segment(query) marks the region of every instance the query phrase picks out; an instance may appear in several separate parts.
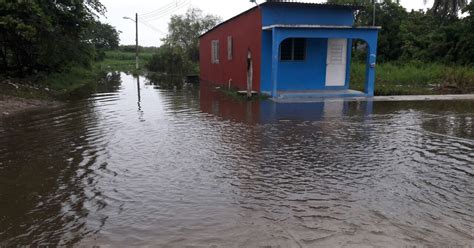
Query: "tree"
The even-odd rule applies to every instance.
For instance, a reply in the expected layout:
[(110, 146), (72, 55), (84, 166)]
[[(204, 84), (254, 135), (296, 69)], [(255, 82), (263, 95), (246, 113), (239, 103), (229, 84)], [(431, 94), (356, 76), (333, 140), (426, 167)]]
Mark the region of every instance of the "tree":
[(209, 30), (221, 22), (221, 18), (213, 15), (205, 15), (204, 17), (202, 10), (195, 8), (191, 8), (183, 15), (178, 15), (172, 16), (168, 28), (169, 35), (163, 40), (166, 45), (172, 47), (177, 47), (181, 49), (189, 60), (195, 63), (199, 62), (199, 36), (203, 33)]
[[(378, 60), (382, 62), (393, 60), (397, 60), (401, 54), (401, 40), (399, 39), (401, 22), (407, 17), (406, 11), (399, 3), (399, 1), (383, 0), (375, 4), (376, 12), (376, 25), (383, 27), (379, 35), (378, 54)], [(341, 4), (348, 4), (359, 5), (363, 7), (363, 9), (357, 12), (355, 17), (356, 24), (363, 26), (372, 25), (373, 19), (373, 9), (374, 7), (373, 0), (328, 0), (328, 3)], [(355, 41), (356, 51), (358, 46), (361, 41)]]
[(112, 26), (108, 24), (104, 24), (99, 22), (95, 22), (91, 24), (91, 27), (87, 31), (87, 39), (96, 49), (105, 50), (111, 50), (119, 48), (119, 32)]
[(89, 65), (94, 55), (94, 47), (87, 41), (85, 33), (95, 21), (98, 15), (102, 15), (105, 11), (104, 6), (97, 0), (59, 0), (53, 1), (39, 0), (37, 1), (0, 1), (0, 55), (2, 72), (10, 72), (19, 75), (27, 75), (39, 71), (59, 71), (73, 64)]
[[(379, 55), (377, 59), (381, 62), (400, 59), (399, 58), (402, 52), (401, 50), (402, 42), (399, 37), (400, 35), (400, 27), (403, 21), (408, 16), (406, 11), (397, 1), (383, 0), (375, 5), (376, 11), (376, 19), (375, 21), (377, 26), (382, 26), (382, 29), (379, 34), (378, 51)], [(357, 21), (359, 25), (372, 25), (373, 17), (373, 10), (374, 6), (371, 4), (359, 14)]]
[[(455, 17), (459, 15), (460, 10), (466, 7), (468, 3), (468, 0), (434, 0), (434, 5), (433, 3), (432, 9), (436, 15), (438, 15), (444, 17)], [(427, 2), (427, 0), (424, 0), (425, 5)]]
[(454, 50), (459, 56), (458, 62), (464, 64), (474, 66), (474, 31), (473, 33), (474, 27), (474, 2), (471, 2), (462, 12), (469, 15), (462, 19), (460, 27), (459, 25), (460, 33), (460, 38)]

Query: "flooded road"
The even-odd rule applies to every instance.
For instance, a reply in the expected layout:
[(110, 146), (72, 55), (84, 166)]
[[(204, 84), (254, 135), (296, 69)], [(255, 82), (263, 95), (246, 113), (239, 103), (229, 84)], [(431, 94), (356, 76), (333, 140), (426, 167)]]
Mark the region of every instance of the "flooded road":
[(175, 88), (169, 85), (151, 83), (144, 78), (136, 79), (123, 73), (109, 77), (90, 98), (72, 102), (59, 108), (29, 112), (0, 121), (0, 246), (37, 245), (74, 245), (88, 247), (95, 245), (173, 247), (368, 247), (372, 246), (395, 247), (431, 246), (438, 247), (474, 247), (474, 101), (416, 102), (328, 102), (296, 104), (263, 102), (241, 102), (220, 95), (204, 87), (200, 90), (189, 86)]

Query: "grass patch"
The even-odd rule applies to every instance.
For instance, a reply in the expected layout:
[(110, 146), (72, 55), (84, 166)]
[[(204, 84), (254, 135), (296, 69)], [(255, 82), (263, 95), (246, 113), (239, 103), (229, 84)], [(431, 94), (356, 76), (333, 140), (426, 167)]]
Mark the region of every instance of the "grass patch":
[(39, 99), (50, 100), (54, 99), (65, 100), (76, 98), (80, 98), (96, 90), (98, 82), (105, 77), (106, 73), (118, 71), (130, 72), (137, 75), (143, 73), (142, 67), (150, 60), (153, 54), (151, 51), (145, 52), (139, 54), (140, 64), (141, 68), (138, 70), (135, 69), (135, 53), (122, 51), (106, 51), (104, 60), (96, 63), (89, 68), (86, 68), (78, 66), (70, 68), (64, 71), (50, 74), (40, 73), (36, 75), (21, 79), (17, 78), (10, 78), (0, 75), (0, 90), (1, 94), (30, 99)]
[[(375, 95), (416, 95), (439, 94), (455, 94), (470, 93), (474, 92), (474, 71), (472, 68), (460, 66), (451, 66), (436, 64), (430, 64), (414, 62), (408, 63), (389, 63), (379, 64), (376, 69)], [(357, 90), (363, 90), (364, 88), (366, 67), (365, 63), (359, 62), (354, 62), (351, 66), (351, 88)]]
[(110, 71), (122, 71), (126, 72), (139, 73), (143, 72), (144, 65), (148, 63), (151, 59), (154, 53), (150, 52), (143, 52), (139, 53), (139, 69), (137, 72), (136, 67), (135, 56), (135, 52), (115, 51), (105, 51), (105, 60), (98, 62), (98, 66), (103, 70)]
[(0, 87), (2, 94), (23, 98), (30, 99), (57, 100), (67, 100), (73, 98), (82, 97), (95, 90), (100, 79), (104, 77), (106, 73), (96, 66), (89, 68), (84, 68), (79, 66), (77, 67), (73, 67), (67, 70), (50, 74), (39, 74), (26, 78), (19, 79), (17, 78), (1, 78), (0, 83)]

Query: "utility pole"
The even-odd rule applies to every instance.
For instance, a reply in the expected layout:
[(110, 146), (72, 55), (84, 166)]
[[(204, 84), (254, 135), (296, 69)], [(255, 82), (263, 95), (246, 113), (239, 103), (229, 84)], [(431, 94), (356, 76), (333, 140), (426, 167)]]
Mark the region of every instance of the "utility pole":
[(376, 22), (376, 0), (373, 0), (373, 26), (375, 26)]
[(139, 67), (139, 54), (138, 37), (138, 14), (137, 12), (135, 17), (136, 31), (136, 68), (138, 71)]
[(135, 20), (129, 17), (123, 17), (123, 19), (127, 19), (132, 21), (135, 22), (136, 32), (136, 68), (138, 71), (139, 67), (139, 53), (138, 36), (138, 13), (136, 13), (135, 18)]

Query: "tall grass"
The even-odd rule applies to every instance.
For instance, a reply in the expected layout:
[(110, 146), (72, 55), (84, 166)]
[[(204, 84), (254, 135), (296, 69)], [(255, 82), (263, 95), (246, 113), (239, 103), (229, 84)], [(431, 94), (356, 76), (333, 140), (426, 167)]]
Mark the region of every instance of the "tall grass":
[[(100, 67), (105, 70), (126, 71), (135, 71), (135, 52), (117, 51), (106, 51), (105, 54), (105, 59), (99, 63)], [(142, 69), (146, 63), (147, 64), (151, 59), (154, 53), (150, 52), (140, 52), (139, 55), (139, 65)]]
[[(450, 66), (431, 63), (431, 64), (416, 62), (410, 62), (406, 63), (386, 63), (377, 65), (376, 74), (375, 95), (402, 95), (425, 94), (454, 93), (470, 93), (474, 92), (474, 69), (470, 67), (456, 66)], [(359, 62), (354, 62), (351, 66), (351, 89), (363, 90), (364, 86), (366, 69), (365, 63)]]

